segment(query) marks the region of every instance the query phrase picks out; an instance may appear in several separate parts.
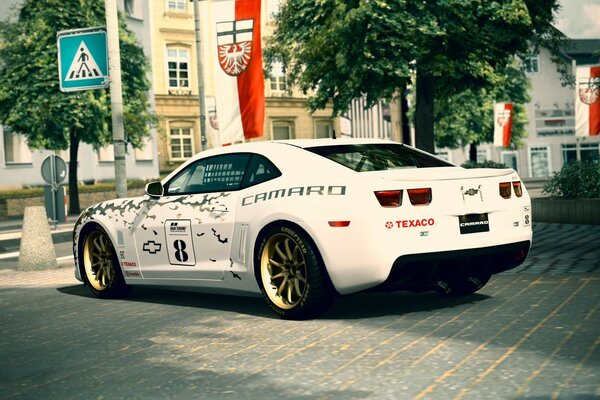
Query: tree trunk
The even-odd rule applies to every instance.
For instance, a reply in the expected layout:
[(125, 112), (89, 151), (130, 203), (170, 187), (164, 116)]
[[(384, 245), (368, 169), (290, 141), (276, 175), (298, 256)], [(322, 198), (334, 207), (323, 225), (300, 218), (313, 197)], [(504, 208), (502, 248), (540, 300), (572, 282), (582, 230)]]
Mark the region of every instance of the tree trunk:
[(432, 153), (435, 151), (434, 144), (434, 78), (430, 75), (417, 71), (416, 90), (415, 135), (415, 146), (420, 149)]
[(69, 166), (69, 214), (81, 214), (78, 192), (77, 163), (79, 140), (79, 138), (73, 128), (70, 132)]
[(469, 146), (469, 160), (473, 162), (477, 162), (477, 143), (471, 143)]

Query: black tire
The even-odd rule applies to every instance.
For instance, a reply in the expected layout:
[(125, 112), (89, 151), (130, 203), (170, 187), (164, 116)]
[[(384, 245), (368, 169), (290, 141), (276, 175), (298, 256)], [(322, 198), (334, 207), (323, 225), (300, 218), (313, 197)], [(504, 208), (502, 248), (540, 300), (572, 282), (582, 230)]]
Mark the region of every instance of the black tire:
[(97, 225), (92, 228), (85, 230), (79, 243), (79, 263), (80, 273), (85, 285), (99, 298), (123, 298), (129, 296), (132, 290), (131, 286), (126, 285), (114, 247), (108, 235), (104, 229)]
[(444, 295), (453, 296), (465, 296), (470, 295), (478, 291), (486, 285), (492, 274), (483, 273), (467, 277), (465, 278), (457, 278), (447, 281), (436, 283), (436, 291)]
[(287, 319), (299, 320), (317, 317), (325, 311), (333, 302), (335, 295), (335, 291), (327, 274), (324, 265), (316, 247), (305, 232), (293, 224), (286, 224), (282, 223), (270, 226), (259, 238), (254, 262), (256, 278), (261, 291), (271, 309), (282, 318)]

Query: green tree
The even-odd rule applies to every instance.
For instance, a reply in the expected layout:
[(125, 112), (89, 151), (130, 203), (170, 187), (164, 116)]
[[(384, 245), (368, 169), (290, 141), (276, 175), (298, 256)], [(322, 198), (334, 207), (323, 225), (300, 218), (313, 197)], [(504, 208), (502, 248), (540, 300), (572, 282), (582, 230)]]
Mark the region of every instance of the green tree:
[[(530, 83), (517, 59), (513, 61), (500, 71), (495, 79), (497, 84), (492, 87), (470, 88), (454, 94), (438, 97), (434, 115), (435, 138), (436, 144), (440, 147), (456, 148), (471, 145), (473, 149), (478, 143), (493, 142), (494, 120), (494, 102), (513, 102), (514, 107), (513, 116), (511, 145), (516, 148), (520, 146), (522, 138), (526, 136), (525, 124), (527, 123), (527, 112), (525, 106), (530, 100), (528, 93)], [(476, 161), (472, 156), (477, 152), (473, 150), (471, 160)]]
[[(28, 145), (35, 149), (63, 150), (69, 148), (69, 194), (70, 210), (77, 214), (80, 210), (77, 183), (77, 156), (80, 143), (89, 143), (96, 149), (112, 142), (110, 92), (103, 89), (64, 93), (59, 90), (57, 56), (57, 31), (105, 25), (104, 0), (25, 0), (19, 10), (17, 19), (0, 23), (0, 121), (26, 137)], [(119, 17), (119, 28), (123, 90), (125, 140), (135, 147), (140, 147), (150, 131), (150, 126), (156, 122), (155, 117), (149, 110), (148, 90), (150, 86), (147, 76), (148, 62), (133, 33), (127, 29), (124, 19)]]
[[(492, 87), (498, 84), (498, 73), (518, 55), (524, 55), (541, 45), (551, 50), (558, 60), (561, 46), (565, 43), (563, 35), (552, 27), (555, 12), (558, 8), (558, 0), (507, 0), (501, 1), (463, 0), (410, 1), (362, 0), (287, 0), (277, 17), (277, 27), (266, 52), (267, 59), (280, 58), (286, 66), (290, 81), (306, 93), (311, 94), (309, 105), (312, 110), (323, 107), (332, 100), (335, 115), (345, 112), (353, 99), (366, 95), (369, 105), (381, 99), (392, 99), (411, 83), (416, 89), (416, 146), (425, 150), (434, 151), (434, 98), (447, 97), (471, 88)], [(414, 83), (410, 77), (417, 76)]]

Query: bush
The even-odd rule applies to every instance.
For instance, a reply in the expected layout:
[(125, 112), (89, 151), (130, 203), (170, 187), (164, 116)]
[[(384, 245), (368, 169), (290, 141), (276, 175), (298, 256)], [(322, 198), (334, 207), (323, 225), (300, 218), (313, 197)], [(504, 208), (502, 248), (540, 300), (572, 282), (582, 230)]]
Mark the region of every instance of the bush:
[(487, 160), (482, 162), (467, 161), (461, 165), (461, 167), (466, 168), (492, 168), (501, 169), (508, 168), (505, 164), (501, 163), (494, 162), (494, 161)]
[(600, 165), (589, 163), (581, 163), (577, 162), (563, 166), (560, 172), (555, 173), (544, 185), (543, 193), (554, 198), (574, 199), (591, 198), (600, 198)]

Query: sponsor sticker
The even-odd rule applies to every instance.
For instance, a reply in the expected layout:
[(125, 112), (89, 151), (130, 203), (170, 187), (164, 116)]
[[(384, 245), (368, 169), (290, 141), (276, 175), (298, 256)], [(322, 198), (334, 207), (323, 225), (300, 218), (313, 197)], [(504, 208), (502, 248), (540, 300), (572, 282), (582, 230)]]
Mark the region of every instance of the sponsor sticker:
[(387, 221), (384, 226), (388, 229), (399, 228), (410, 228), (419, 227), (432, 226), (435, 224), (435, 220), (432, 218), (425, 218), (421, 219), (411, 219), (407, 220)]
[(175, 265), (179, 265), (192, 266), (196, 264), (195, 254), (193, 244), (191, 232), (191, 220), (176, 219), (178, 220), (165, 220), (165, 230), (167, 245), (167, 252), (170, 264)]
[(531, 206), (528, 205), (523, 207), (523, 226), (530, 226), (531, 224)]

